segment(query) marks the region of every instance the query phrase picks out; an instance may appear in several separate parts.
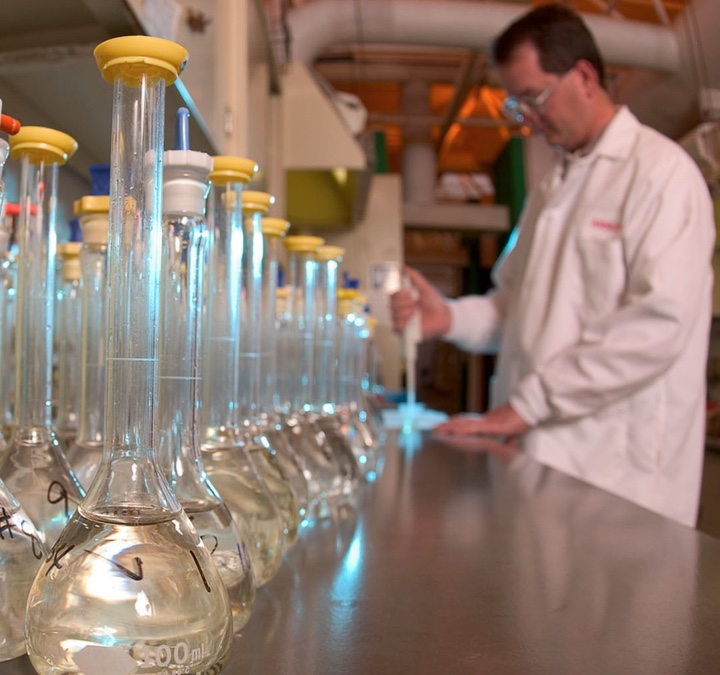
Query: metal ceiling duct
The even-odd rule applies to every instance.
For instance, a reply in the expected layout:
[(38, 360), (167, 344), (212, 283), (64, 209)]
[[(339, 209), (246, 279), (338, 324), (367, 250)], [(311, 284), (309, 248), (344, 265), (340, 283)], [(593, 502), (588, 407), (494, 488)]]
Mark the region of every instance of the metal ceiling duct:
[[(419, 2), (415, 0), (364, 0), (359, 4), (354, 0), (314, 0), (288, 13), (291, 60), (310, 64), (326, 49), (334, 45), (358, 42), (454, 47), (476, 50), (487, 49), (495, 37), (510, 23), (528, 10), (527, 6), (514, 3), (485, 2), (473, 3), (451, 0)], [(587, 14), (583, 15), (608, 62), (618, 65), (643, 68), (665, 72), (677, 72), (680, 67), (680, 52), (676, 36), (671, 29), (631, 20), (620, 21), (604, 16)]]

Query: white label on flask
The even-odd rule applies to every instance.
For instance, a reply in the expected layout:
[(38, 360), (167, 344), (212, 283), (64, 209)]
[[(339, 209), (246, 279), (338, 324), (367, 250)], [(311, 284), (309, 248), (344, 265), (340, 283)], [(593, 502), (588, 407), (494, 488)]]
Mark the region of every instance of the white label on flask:
[(116, 647), (106, 647), (95, 645), (88, 645), (75, 654), (74, 659), (76, 666), (86, 675), (129, 675), (136, 671), (137, 663), (124, 649)]

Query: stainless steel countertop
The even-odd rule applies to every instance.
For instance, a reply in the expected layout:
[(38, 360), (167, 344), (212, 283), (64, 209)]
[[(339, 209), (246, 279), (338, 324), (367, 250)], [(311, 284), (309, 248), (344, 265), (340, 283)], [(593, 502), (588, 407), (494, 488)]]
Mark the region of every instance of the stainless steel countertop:
[[(254, 614), (240, 637), (235, 638), (232, 659), (223, 672), (232, 675), (352, 675), (519, 674), (586, 675), (698, 673), (720, 672), (720, 541), (675, 523), (520, 456), (503, 458), (449, 447), (425, 437), (419, 445), (401, 448), (392, 439), (388, 444), (384, 471), (378, 483), (364, 488), (357, 513), (305, 530), (277, 576), (258, 593)], [(34, 673), (26, 658), (0, 664), (0, 675), (27, 675)]]

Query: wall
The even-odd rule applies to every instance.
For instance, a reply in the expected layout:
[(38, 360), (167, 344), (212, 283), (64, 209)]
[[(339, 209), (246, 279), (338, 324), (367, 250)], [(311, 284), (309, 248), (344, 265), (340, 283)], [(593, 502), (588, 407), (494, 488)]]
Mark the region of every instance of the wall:
[[(269, 36), (261, 0), (176, 0), (181, 17), (173, 35), (164, 35), (184, 46), (189, 52), (188, 65), (181, 77), (215, 143), (220, 154), (251, 158), (258, 163), (261, 172), (253, 183), (257, 189), (265, 189), (270, 159), (270, 87), (272, 68), (269, 56)], [(131, 5), (141, 18), (147, 9), (144, 0), (130, 0)], [(202, 26), (202, 30), (191, 30), (188, 20), (189, 11)]]

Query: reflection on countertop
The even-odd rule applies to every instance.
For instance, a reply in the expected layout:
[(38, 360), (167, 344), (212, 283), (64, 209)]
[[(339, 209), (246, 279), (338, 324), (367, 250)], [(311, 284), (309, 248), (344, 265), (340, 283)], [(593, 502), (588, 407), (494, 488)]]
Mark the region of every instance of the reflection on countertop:
[[(376, 483), (366, 486), (357, 507), (305, 530), (277, 576), (259, 591), (253, 616), (234, 646), (232, 658), (224, 672), (234, 675), (351, 675), (507, 674), (711, 673), (720, 661), (720, 594), (716, 580), (720, 562), (720, 541), (683, 526), (540, 465), (506, 446), (482, 447), (452, 445), (424, 434), (411, 437), (390, 436), (382, 475)], [(0, 665), (0, 675), (33, 673), (25, 659)]]

